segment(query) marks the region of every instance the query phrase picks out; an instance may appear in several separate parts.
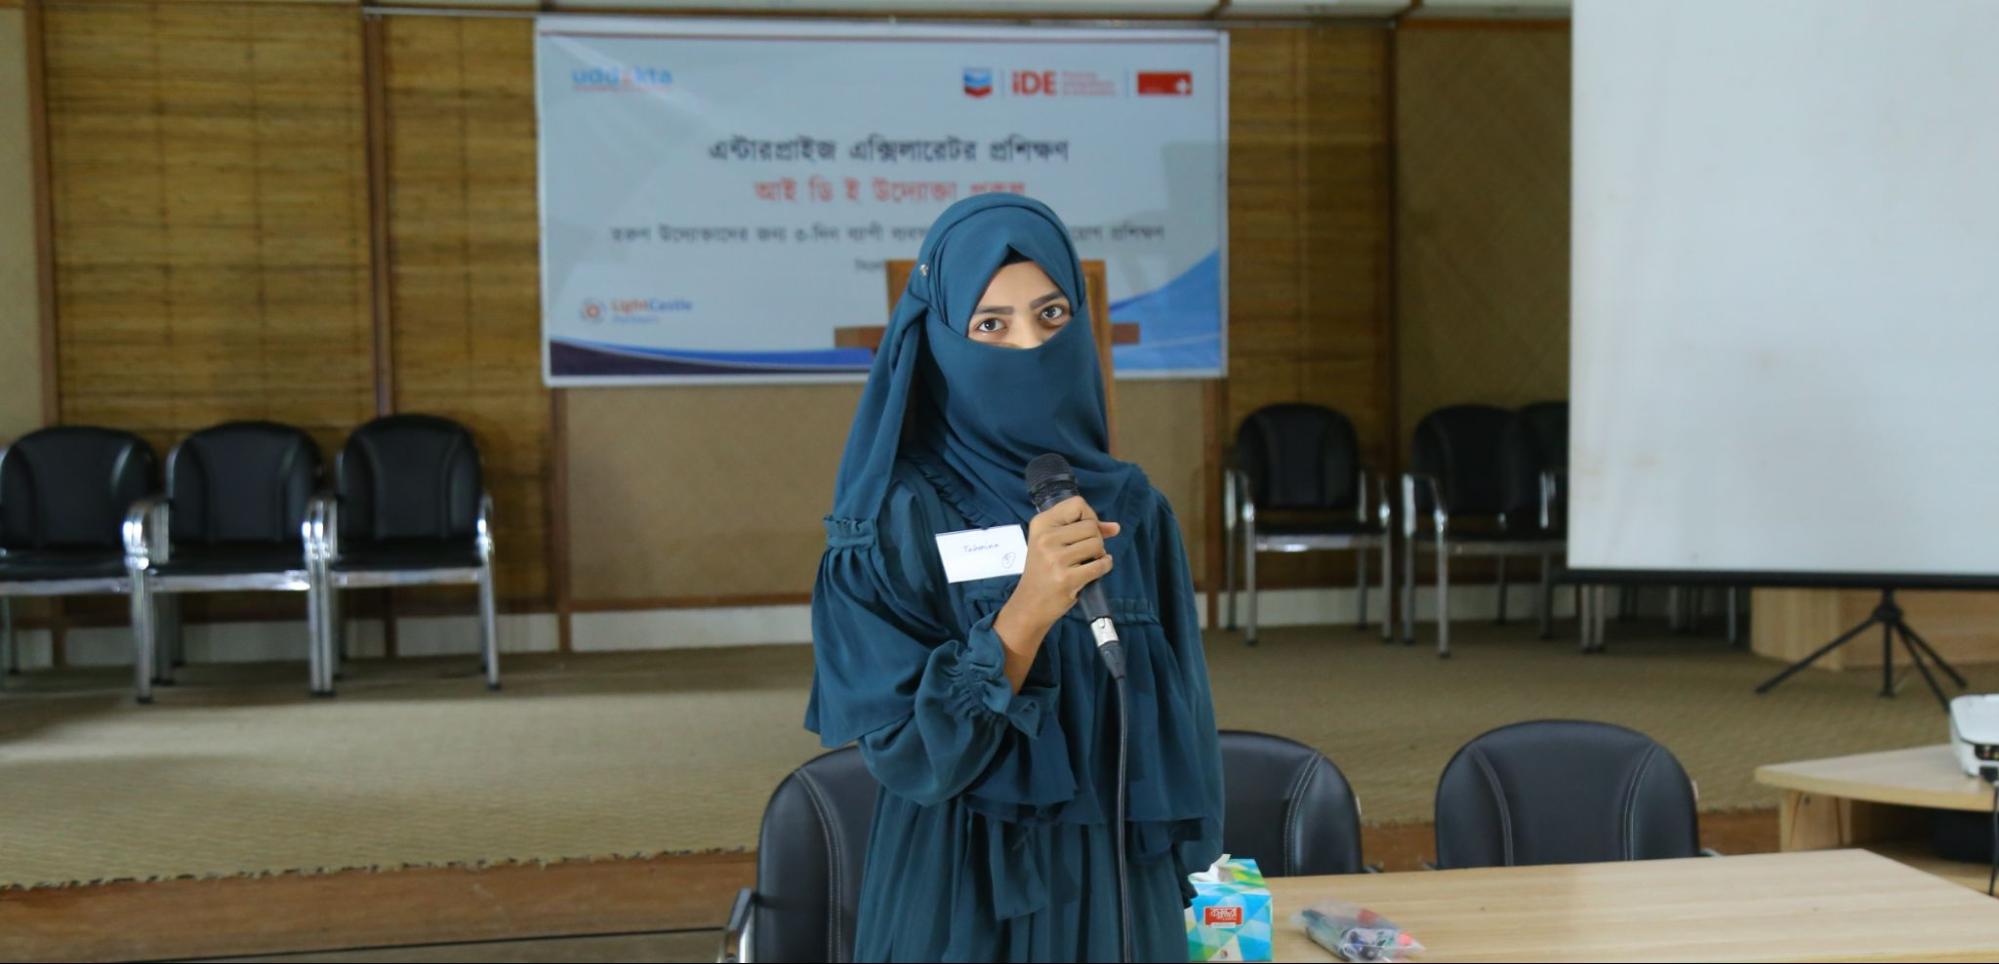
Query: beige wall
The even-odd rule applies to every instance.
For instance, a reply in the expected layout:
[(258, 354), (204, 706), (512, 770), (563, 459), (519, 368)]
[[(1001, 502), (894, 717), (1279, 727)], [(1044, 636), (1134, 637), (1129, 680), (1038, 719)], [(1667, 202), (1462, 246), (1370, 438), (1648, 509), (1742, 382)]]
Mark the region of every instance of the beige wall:
[(26, 14), (20, 8), (0, 8), (0, 444), (43, 424), (39, 289), (34, 206), (34, 173), (30, 133), (30, 105), (27, 63)]
[(1402, 445), (1422, 414), (1448, 403), (1483, 402), (1509, 406), (1568, 395), (1569, 34), (1565, 24), (1403, 27), (1396, 36), (1397, 244), (1398, 367)]

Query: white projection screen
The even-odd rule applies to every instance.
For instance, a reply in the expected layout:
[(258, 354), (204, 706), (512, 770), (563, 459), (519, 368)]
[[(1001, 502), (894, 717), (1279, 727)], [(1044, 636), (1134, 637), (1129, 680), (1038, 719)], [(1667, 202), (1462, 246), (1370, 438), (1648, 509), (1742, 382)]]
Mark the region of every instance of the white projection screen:
[(1770, 577), (1769, 582), (1972, 585), (1999, 577), (1999, 0), (1577, 0), (1573, 26), (1572, 426), (1570, 566), (1575, 570)]

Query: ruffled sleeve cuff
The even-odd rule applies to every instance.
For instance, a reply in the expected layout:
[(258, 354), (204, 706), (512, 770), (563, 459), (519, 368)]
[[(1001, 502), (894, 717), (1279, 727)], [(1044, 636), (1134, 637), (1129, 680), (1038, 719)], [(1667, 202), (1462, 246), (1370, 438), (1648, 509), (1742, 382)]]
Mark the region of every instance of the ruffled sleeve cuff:
[(949, 669), (954, 705), (968, 717), (987, 712), (1002, 717), (1006, 723), (1031, 740), (1039, 735), (1046, 717), (1055, 712), (1055, 687), (1036, 680), (1031, 672), (1020, 692), (1015, 693), (1005, 673), (1006, 648), (993, 628), (996, 612), (983, 618), (972, 626), (964, 641), (962, 660)]

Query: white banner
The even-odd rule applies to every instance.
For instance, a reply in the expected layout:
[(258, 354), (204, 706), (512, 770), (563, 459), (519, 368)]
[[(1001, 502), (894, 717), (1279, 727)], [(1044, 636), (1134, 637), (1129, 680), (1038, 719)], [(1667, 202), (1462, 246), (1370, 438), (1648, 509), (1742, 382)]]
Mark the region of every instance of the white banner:
[(864, 331), (887, 322), (884, 259), (913, 258), (928, 224), (952, 201), (991, 190), (1024, 193), (1050, 204), (1069, 224), (1083, 258), (1105, 260), (1113, 321), (1136, 325), (1137, 340), (1114, 348), (1119, 375), (1217, 377), (1225, 372), (1225, 300), (1227, 39), (1221, 31), (1005, 28), (558, 17), (539, 22), (536, 47), (541, 189), (544, 374), (553, 386), (705, 381), (858, 380), (871, 362)]

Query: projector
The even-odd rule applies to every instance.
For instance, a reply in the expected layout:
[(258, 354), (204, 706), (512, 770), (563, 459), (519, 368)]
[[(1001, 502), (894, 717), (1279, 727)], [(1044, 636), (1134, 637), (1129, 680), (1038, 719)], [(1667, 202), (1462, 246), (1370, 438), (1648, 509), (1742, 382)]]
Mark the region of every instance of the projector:
[(1949, 707), (1953, 750), (1962, 769), (1971, 775), (1999, 785), (1999, 694), (1959, 696), (1952, 700)]

